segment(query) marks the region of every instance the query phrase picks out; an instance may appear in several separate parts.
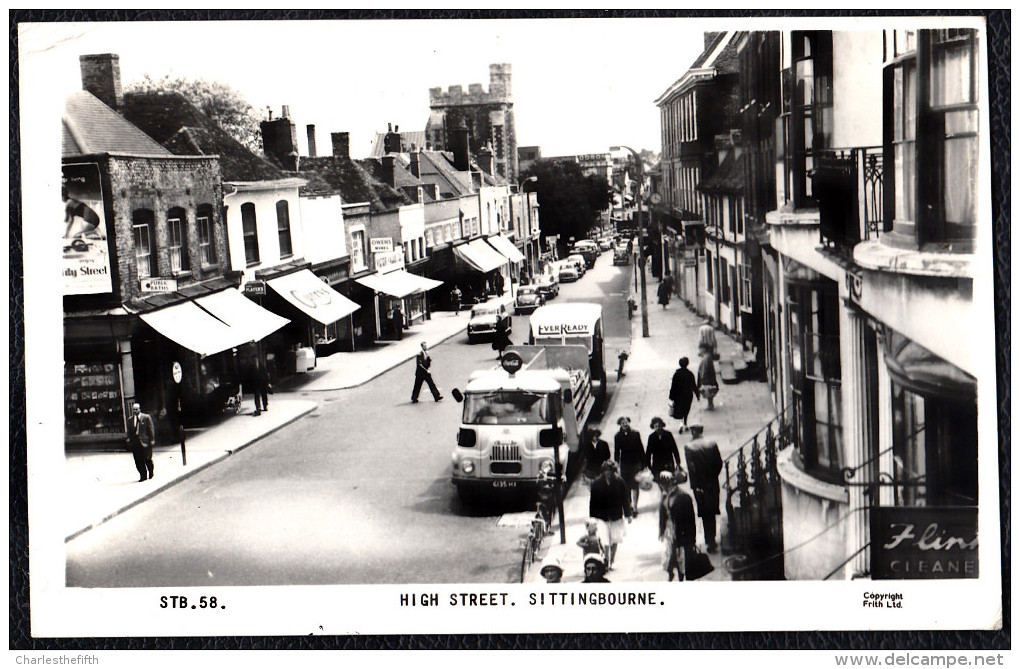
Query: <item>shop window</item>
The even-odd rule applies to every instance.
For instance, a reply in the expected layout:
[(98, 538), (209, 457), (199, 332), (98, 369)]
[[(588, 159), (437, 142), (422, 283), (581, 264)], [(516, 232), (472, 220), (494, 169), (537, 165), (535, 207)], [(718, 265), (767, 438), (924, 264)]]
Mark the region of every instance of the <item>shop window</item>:
[(280, 253), (281, 258), (293, 255), (293, 250), (289, 212), (289, 203), (285, 200), (281, 200), (276, 203), (277, 225)]
[(979, 149), (978, 142), (977, 47), (975, 30), (921, 30), (916, 35), (897, 30), (892, 37), (894, 55), (885, 72), (886, 99), (891, 107), (891, 119), (886, 125), (886, 163), (887, 219), (891, 217), (894, 231), (916, 242), (919, 247), (945, 248), (948, 244), (965, 251), (971, 249), (976, 231), (976, 189)]
[(842, 484), (843, 449), (841, 403), (841, 375), (839, 354), (838, 296), (835, 284), (826, 282), (805, 284), (791, 283), (788, 288), (787, 312), (789, 321), (789, 352), (794, 411), (794, 421), (800, 465), (806, 470), (822, 479)]
[(242, 226), (246, 264), (251, 265), (260, 261), (255, 205), (249, 202), (241, 205)]
[(424, 242), (423, 238), (418, 237), (417, 241), (418, 247), (418, 258), (425, 258), (425, 249)]
[(123, 433), (125, 428), (120, 381), (120, 368), (112, 354), (98, 355), (90, 346), (87, 350), (74, 351), (68, 350), (64, 352), (68, 358), (64, 364), (65, 400), (65, 436), (115, 435)]
[(212, 215), (212, 205), (204, 204), (198, 207), (196, 220), (199, 238), (199, 253), (202, 263), (206, 265), (211, 265), (216, 263), (216, 254)]
[(134, 247), (137, 274), (139, 278), (144, 278), (158, 275), (156, 258), (155, 229), (155, 216), (151, 210), (135, 210), (132, 215)]
[(190, 267), (188, 255), (187, 232), (187, 225), (186, 214), (182, 208), (171, 208), (167, 214), (168, 248), (171, 272), (177, 273), (189, 271)]

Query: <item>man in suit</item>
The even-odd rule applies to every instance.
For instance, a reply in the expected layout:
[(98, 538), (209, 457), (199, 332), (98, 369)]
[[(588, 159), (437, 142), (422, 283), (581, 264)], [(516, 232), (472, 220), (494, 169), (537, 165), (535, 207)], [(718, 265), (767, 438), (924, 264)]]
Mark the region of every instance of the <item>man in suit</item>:
[(431, 360), (426, 342), (421, 342), (421, 350), (416, 356), (415, 379), (411, 397), (411, 403), (417, 403), (419, 394), (423, 383), (427, 383), (435, 401), (439, 403), (443, 398), (433, 380), (430, 372)]
[(132, 408), (132, 416), (128, 424), (128, 440), (134, 459), (135, 466), (140, 475), (140, 482), (154, 478), (153, 450), (155, 443), (155, 432), (153, 420), (150, 415), (142, 412), (138, 403), (133, 403)]
[(668, 574), (668, 580), (672, 581), (676, 572), (677, 580), (682, 581), (686, 578), (686, 558), (688, 551), (692, 550), (696, 544), (696, 518), (692, 499), (678, 484), (686, 481), (686, 474), (679, 469), (676, 476), (665, 470), (658, 477), (661, 493), (659, 516), (659, 537), (664, 543), (667, 558), (664, 567)]
[(697, 505), (698, 513), (702, 520), (708, 551), (713, 552), (717, 550), (716, 533), (716, 517), (719, 513), (720, 494), (719, 475), (722, 469), (722, 461), (720, 452), (716, 443), (703, 438), (703, 426), (695, 424), (689, 426), (693, 440), (685, 447), (685, 452), (691, 484)]

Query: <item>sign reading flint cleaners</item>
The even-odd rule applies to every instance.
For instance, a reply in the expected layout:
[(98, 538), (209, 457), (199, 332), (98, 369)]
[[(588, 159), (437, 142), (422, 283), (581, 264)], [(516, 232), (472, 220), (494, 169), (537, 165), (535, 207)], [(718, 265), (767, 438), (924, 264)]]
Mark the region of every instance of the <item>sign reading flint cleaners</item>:
[(63, 164), (62, 169), (62, 197), (64, 208), (64, 219), (61, 227), (63, 259), (62, 267), (64, 294), (94, 294), (112, 292), (112, 287), (107, 228), (99, 164), (91, 163), (78, 164)]
[(872, 507), (871, 512), (871, 570), (873, 579), (929, 579), (978, 578), (977, 507)]

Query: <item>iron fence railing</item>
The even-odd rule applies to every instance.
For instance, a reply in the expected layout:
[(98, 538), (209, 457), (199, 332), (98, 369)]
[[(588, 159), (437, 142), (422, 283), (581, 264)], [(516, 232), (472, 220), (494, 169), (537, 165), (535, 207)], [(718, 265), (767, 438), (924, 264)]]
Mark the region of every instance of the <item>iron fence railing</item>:
[(783, 578), (783, 556), (781, 483), (777, 461), (778, 453), (794, 442), (794, 433), (788, 410), (780, 413), (724, 460), (725, 482), (725, 502), (728, 524), (723, 540), (723, 550), (740, 557), (726, 563), (734, 565), (730, 570), (735, 580), (774, 580)]
[(818, 165), (812, 175), (814, 193), (819, 202), (820, 234), (822, 244), (839, 251), (848, 252), (859, 242), (876, 238), (887, 229), (884, 217), (883, 160), (882, 147), (857, 147), (844, 149), (833, 149), (820, 154)]

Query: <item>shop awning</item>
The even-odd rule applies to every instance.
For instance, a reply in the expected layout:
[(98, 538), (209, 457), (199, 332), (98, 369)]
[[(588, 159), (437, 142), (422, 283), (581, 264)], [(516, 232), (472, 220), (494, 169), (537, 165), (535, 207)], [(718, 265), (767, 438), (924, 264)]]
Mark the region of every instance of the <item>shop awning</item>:
[(382, 293), (398, 298), (402, 298), (414, 293), (428, 290), (440, 286), (442, 282), (413, 274), (403, 270), (396, 270), (383, 274), (378, 273), (355, 279), (358, 283), (367, 287), (374, 291)]
[(141, 319), (162, 335), (182, 346), (201, 355), (211, 355), (254, 340), (247, 331), (230, 327), (227, 323), (219, 320), (193, 302), (188, 301), (138, 315)]
[(480, 272), (487, 273), (507, 263), (507, 259), (496, 251), (483, 240), (478, 239), (466, 244), (454, 247), (454, 253), (468, 265)]
[(495, 235), (486, 240), (495, 250), (512, 262), (519, 263), (524, 261), (525, 257), (509, 239), (502, 235)]
[(308, 270), (305, 269), (276, 278), (267, 280), (267, 285), (282, 297), (308, 316), (324, 325), (328, 325), (348, 316), (361, 307), (334, 290), (324, 281)]
[(231, 328), (240, 332), (245, 332), (249, 338), (245, 341), (258, 341), (286, 325), (289, 320), (267, 310), (246, 297), (238, 289), (233, 288), (197, 298), (195, 302), (218, 319), (224, 322)]

